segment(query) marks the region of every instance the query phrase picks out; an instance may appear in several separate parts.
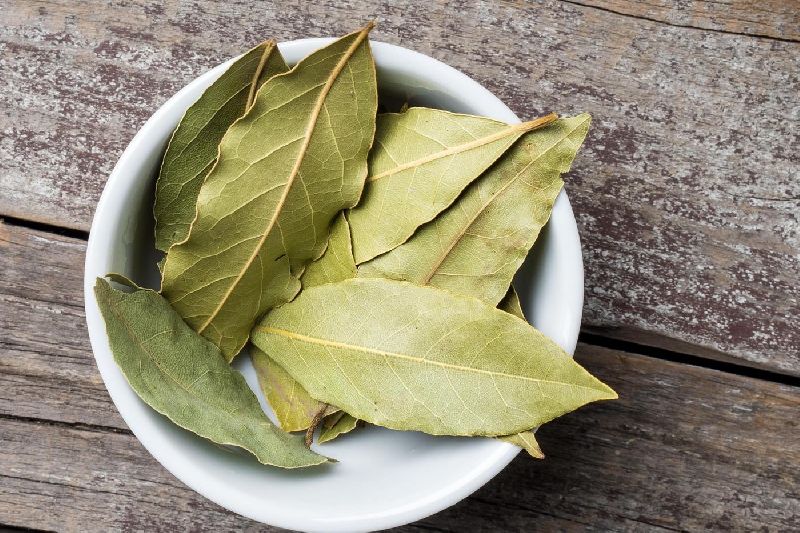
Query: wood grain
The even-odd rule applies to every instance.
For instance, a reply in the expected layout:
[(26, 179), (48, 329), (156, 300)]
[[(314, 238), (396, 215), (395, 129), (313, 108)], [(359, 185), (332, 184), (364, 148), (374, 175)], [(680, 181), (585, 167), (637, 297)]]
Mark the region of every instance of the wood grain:
[(0, 354), (0, 414), (47, 419), (71, 423), (94, 424), (126, 428), (109, 399), (91, 356), (86, 329), (82, 292), (82, 270), (85, 241), (0, 223)]
[[(594, 332), (668, 349), (678, 344), (695, 353), (800, 376), (800, 286), (800, 182), (796, 178), (800, 140), (800, 44), (713, 31), (720, 24), (731, 31), (762, 32), (771, 25), (778, 34), (791, 39), (798, 11), (785, 2), (780, 10), (739, 2), (730, 17), (754, 16), (758, 26), (736, 25), (704, 3), (694, 2), (692, 25), (708, 24), (711, 30), (677, 27), (661, 0), (652, 0), (650, 7), (620, 0), (606, 3), (604, 9), (557, 2), (433, 3), (396, 2), (383, 5), (328, 0), (311, 4), (216, 3), (204, 0), (159, 5), (139, 0), (98, 6), (88, 3), (3, 0), (0, 55), (0, 214), (86, 230), (102, 186), (125, 145), (150, 114), (174, 92), (203, 71), (268, 36), (284, 39), (343, 33), (374, 17), (379, 22), (374, 38), (413, 48), (464, 70), (497, 94), (524, 118), (554, 110), (565, 114), (588, 110), (595, 118), (586, 149), (579, 157), (567, 185), (579, 221), (587, 276), (585, 322)], [(667, 24), (609, 11), (662, 18)]]
[(634, 2), (629, 0), (567, 0), (571, 3), (602, 8), (620, 14), (662, 22), (676, 26), (795, 41), (800, 40), (800, 4), (794, 1), (778, 0), (728, 0), (724, 1), (706, 0), (686, 0), (679, 2), (668, 0), (647, 0)]
[[(538, 462), (521, 456), (483, 489), (455, 507), (402, 530), (478, 531), (581, 530), (738, 529), (793, 530), (800, 526), (800, 444), (796, 414), (800, 404), (800, 392), (797, 388), (580, 344), (577, 359), (619, 392), (621, 400), (590, 406), (544, 427), (538, 435), (548, 459)], [(81, 269), (84, 241), (6, 224), (0, 227), (0, 339), (0, 523), (22, 527), (75, 531), (140, 530), (261, 530), (259, 526), (227, 512), (190, 491), (158, 465), (127, 430), (102, 385), (88, 344), (83, 315)]]

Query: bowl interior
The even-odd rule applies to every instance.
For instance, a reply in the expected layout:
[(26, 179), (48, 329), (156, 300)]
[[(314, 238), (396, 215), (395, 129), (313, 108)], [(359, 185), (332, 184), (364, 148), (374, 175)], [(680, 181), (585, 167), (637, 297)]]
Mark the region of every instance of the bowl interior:
[[(488, 481), (518, 453), (517, 447), (485, 438), (447, 438), (368, 427), (314, 449), (340, 462), (312, 469), (288, 471), (263, 466), (247, 454), (228, 451), (183, 430), (149, 408), (135, 395), (114, 363), (92, 291), (95, 278), (109, 272), (121, 272), (150, 287), (158, 287), (157, 255), (153, 243), (152, 205), (155, 177), (167, 140), (185, 110), (228, 65), (229, 61), (193, 81), (158, 110), (132, 141), (112, 173), (96, 211), (87, 252), (85, 281), (87, 320), (94, 353), (104, 381), (123, 418), (151, 454), (182, 481), (201, 494), (231, 510), (263, 522), (291, 529), (341, 531), (381, 529), (413, 521), (452, 505)], [(560, 194), (551, 219), (515, 281), (529, 321), (572, 353), (575, 347), (582, 308), (583, 271), (576, 224), (566, 194)], [(502, 121), (517, 122), (516, 116), (486, 89), (457, 71), (426, 56), (388, 44), (373, 42), (382, 100), (391, 106), (403, 102), (493, 117)], [(289, 63), (295, 63), (329, 39), (307, 39), (280, 44), (280, 49)], [(248, 357), (240, 355), (235, 362), (269, 413)]]

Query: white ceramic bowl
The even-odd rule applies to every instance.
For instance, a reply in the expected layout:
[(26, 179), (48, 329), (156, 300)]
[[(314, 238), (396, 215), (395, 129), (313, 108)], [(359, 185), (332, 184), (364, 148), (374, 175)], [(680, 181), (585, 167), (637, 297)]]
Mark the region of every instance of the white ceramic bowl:
[[(168, 138), (188, 106), (228, 67), (230, 61), (200, 76), (166, 102), (145, 124), (126, 149), (107, 182), (96, 211), (89, 238), (85, 269), (86, 316), (93, 350), (103, 380), (122, 417), (147, 450), (176, 477), (202, 495), (232, 511), (261, 522), (292, 529), (311, 531), (355, 531), (383, 529), (415, 521), (455, 504), (487, 482), (513, 459), (519, 450), (510, 444), (483, 438), (447, 438), (368, 427), (317, 449), (341, 462), (312, 469), (286, 471), (263, 466), (249, 456), (225, 451), (182, 429), (148, 407), (134, 393), (113, 361), (104, 326), (92, 291), (97, 277), (113, 271), (123, 273), (146, 285), (157, 287), (151, 210), (156, 173)], [(583, 266), (576, 223), (566, 194), (561, 192), (550, 221), (516, 281), (526, 313), (533, 324), (572, 354), (577, 341), (583, 300)], [(372, 42), (382, 97), (410, 99), (411, 103), (517, 122), (517, 117), (501, 101), (469, 77), (430, 57), (391, 44)], [(279, 44), (281, 51), (291, 65), (331, 39), (306, 39)], [(257, 383), (248, 357), (238, 357), (235, 365), (257, 392)]]

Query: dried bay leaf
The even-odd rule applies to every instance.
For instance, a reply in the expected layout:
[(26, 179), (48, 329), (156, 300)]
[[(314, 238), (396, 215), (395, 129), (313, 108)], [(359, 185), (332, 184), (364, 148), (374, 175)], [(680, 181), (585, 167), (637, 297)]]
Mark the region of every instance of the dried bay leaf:
[[(544, 455), (536, 439), (534, 430), (529, 430), (515, 434), (501, 437), (495, 437), (499, 440), (505, 441), (525, 449), (528, 454), (537, 459), (543, 459)], [(498, 308), (519, 318), (526, 321), (517, 292), (512, 285), (508, 289), (507, 293), (498, 305)]]
[(203, 180), (217, 158), (218, 145), (230, 125), (245, 113), (253, 102), (257, 88), (273, 76), (289, 70), (274, 41), (267, 41), (252, 49), (234, 62), (200, 97), (185, 113), (172, 135), (164, 157), (156, 187), (156, 194), (154, 207), (156, 248), (163, 251), (186, 238), (195, 213), (196, 202)]
[(267, 352), (313, 396), (367, 422), (395, 429), (423, 431), (432, 434), (499, 436), (528, 430), (590, 402), (618, 397), (610, 388), (589, 374), (555, 343), (518, 318), (475, 299), (433, 288), (380, 278), (359, 278), (307, 288), (292, 302), (271, 311), (252, 331), (252, 342)]
[[(316, 400), (296, 381), (264, 352), (255, 347), (251, 352), (251, 358), (258, 375), (260, 387), (276, 415), (280, 425), (285, 431), (299, 431), (309, 429), (316, 415), (325, 404)], [(307, 267), (301, 279), (304, 288), (317, 285), (339, 281), (355, 277), (356, 267), (352, 254), (349, 225), (343, 213), (339, 213), (331, 228), (328, 245), (324, 254)], [(331, 411), (338, 411), (336, 407), (331, 407)]]
[[(327, 459), (308, 450), (300, 437), (286, 434), (271, 424), (242, 376), (229, 366), (216, 346), (193, 331), (157, 292), (147, 289), (137, 289), (129, 293), (113, 289), (108, 281), (99, 277), (95, 286), (96, 299), (105, 323), (111, 349), (115, 360), (133, 389), (146, 403), (178, 425), (216, 443), (237, 446), (250, 451), (263, 464), (289, 468), (303, 467), (324, 463)], [(136, 286), (125, 280), (130, 287)]]
[(327, 248), (321, 257), (308, 265), (301, 278), (302, 286), (307, 287), (335, 282), (355, 277), (357, 272), (352, 249), (350, 227), (344, 213), (340, 213), (334, 220), (330, 230)]
[(370, 25), (311, 54), (289, 72), (269, 79), (259, 90), (250, 111), (231, 126), (221, 141), (217, 162), (207, 176), (198, 195), (197, 212), (187, 240), (171, 247), (163, 269), (162, 293), (190, 326), (219, 346), (229, 361), (241, 350), (256, 319), (273, 306), (291, 300), (300, 288), (298, 274), (324, 251), (331, 222), (339, 211), (357, 204), (367, 172), (367, 156), (374, 134), (377, 94), (375, 71), (368, 40)]
[(488, 171), (466, 189), (453, 205), (429, 223), (419, 228), (411, 238), (396, 248), (366, 263), (359, 265), (359, 274), (363, 276), (385, 277), (438, 287), (473, 296), (493, 305), (502, 299), (512, 279), (549, 217), (556, 198), (563, 185), (560, 175), (568, 170), (587, 133), (590, 121), (589, 115), (583, 114), (575, 117), (560, 119), (546, 127), (527, 133)]
[(522, 309), (521, 303), (519, 296), (514, 287), (510, 285), (507, 290), (506, 294), (498, 304), (498, 308), (523, 320), (527, 320)]
[(369, 160), (369, 172), (362, 200), (349, 213), (356, 263), (360, 264), (398, 246), (409, 238), (419, 226), (429, 221), (451, 204), (467, 185), (477, 178), (523, 134), (555, 120), (556, 116), (552, 115), (526, 123), (511, 125), (483, 117), (458, 114), (427, 108), (412, 108), (402, 113), (383, 114), (378, 117), (374, 145)]
[(330, 416), (323, 425), (318, 441), (320, 444), (331, 441), (355, 429), (359, 423), (358, 419), (346, 413), (340, 412)]
[(513, 444), (523, 449), (532, 457), (538, 459), (544, 459), (545, 457), (536, 439), (533, 431), (525, 431), (512, 435), (496, 438), (499, 440)]
[[(265, 353), (257, 347), (249, 347), (251, 359), (257, 375), (260, 386), (267, 400), (274, 412), (281, 428), (286, 432), (304, 431), (309, 427), (317, 414), (325, 404), (314, 399), (284, 370)], [(326, 412), (330, 414), (339, 410), (331, 405)]]
[(321, 424), (322, 429), (328, 429), (334, 426), (346, 413), (340, 410), (336, 412), (328, 415), (324, 417), (324, 419)]
[[(283, 390), (291, 390), (290, 394), (294, 401), (288, 404), (297, 411), (303, 413), (304, 426), (297, 429), (307, 429), (322, 404), (312, 399), (308, 393), (276, 363), (269, 361), (283, 379)], [(331, 441), (355, 429), (359, 423), (358, 419), (342, 411), (338, 410), (325, 418), (318, 440), (320, 444)], [(544, 455), (539, 446), (533, 431), (529, 430), (512, 435), (496, 438), (523, 448), (534, 458), (543, 459)], [(511, 285), (506, 295), (497, 307), (524, 320), (525, 320), (518, 295)], [(304, 403), (297, 398), (307, 398), (310, 402)], [(252, 348), (263, 354), (256, 346)], [(349, 279), (344, 276), (340, 279)], [(274, 408), (275, 404), (270, 400)], [(286, 428), (281, 421), (282, 427)]]

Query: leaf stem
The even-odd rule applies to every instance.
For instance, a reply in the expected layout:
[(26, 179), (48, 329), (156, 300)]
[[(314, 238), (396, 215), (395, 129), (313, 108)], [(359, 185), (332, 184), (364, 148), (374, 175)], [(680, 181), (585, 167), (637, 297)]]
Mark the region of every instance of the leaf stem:
[(305, 437), (305, 446), (309, 449), (313, 441), (313, 436), (316, 429), (322, 421), (326, 411), (329, 405), (324, 403), (314, 416), (310, 425), (306, 432)]
[(272, 54), (277, 44), (273, 38), (263, 43), (265, 47), (256, 70), (255, 71), (251, 82), (245, 109), (247, 112), (252, 107), (258, 87), (258, 82), (265, 66), (269, 58)]

